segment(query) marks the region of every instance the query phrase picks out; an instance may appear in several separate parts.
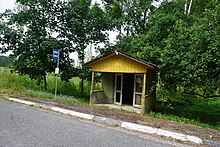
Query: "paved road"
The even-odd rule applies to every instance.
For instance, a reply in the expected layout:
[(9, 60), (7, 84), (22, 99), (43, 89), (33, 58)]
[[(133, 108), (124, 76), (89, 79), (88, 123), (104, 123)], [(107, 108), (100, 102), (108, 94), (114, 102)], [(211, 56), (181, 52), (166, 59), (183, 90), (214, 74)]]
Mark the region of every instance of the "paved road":
[(162, 142), (151, 139), (141, 137), (138, 135), (132, 134), (125, 131), (96, 124), (90, 122), (82, 121), (72, 117), (65, 116), (44, 110), (40, 110), (19, 104), (3, 100), (0, 99), (0, 147), (18, 147), (22, 146), (33, 147), (31, 146), (38, 147), (62, 146), (85, 147), (137, 147), (144, 147), (148, 146), (153, 147), (160, 147), (171, 146), (171, 144), (162, 143)]

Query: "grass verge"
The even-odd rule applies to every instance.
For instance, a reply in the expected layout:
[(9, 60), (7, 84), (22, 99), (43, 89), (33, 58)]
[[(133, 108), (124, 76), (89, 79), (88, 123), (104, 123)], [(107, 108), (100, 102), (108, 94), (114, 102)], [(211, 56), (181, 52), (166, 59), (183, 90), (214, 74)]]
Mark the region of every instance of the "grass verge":
[(89, 103), (89, 101), (87, 99), (79, 98), (76, 99), (75, 97), (71, 96), (61, 95), (57, 95), (55, 98), (54, 94), (47, 92), (37, 91), (31, 90), (27, 90), (26, 95), (28, 96), (35, 97), (43, 99), (50, 99), (55, 100), (61, 102), (67, 103), (69, 104), (73, 104), (88, 105)]
[[(163, 119), (191, 124), (201, 126), (207, 128), (211, 128), (216, 130), (220, 130), (220, 99), (202, 100), (197, 98), (189, 97), (184, 97), (177, 94), (175, 95), (170, 95), (163, 91), (158, 91), (157, 96), (158, 97), (157, 104), (158, 105), (157, 112), (153, 112), (145, 115), (147, 116), (159, 118)], [(48, 91), (43, 90), (44, 88), (43, 84), (36, 80), (31, 80), (26, 76), (17, 75), (13, 73), (12, 74), (8, 68), (0, 68), (0, 94), (37, 97), (37, 98), (57, 100), (58, 101), (71, 104), (79, 104), (88, 105), (89, 101), (88, 96), (89, 98), (90, 83), (87, 81), (85, 81), (85, 93), (83, 97), (84, 98), (80, 98), (80, 91), (79, 87), (80, 81), (77, 77), (70, 80), (70, 82), (63, 82), (59, 80), (58, 94), (57, 97), (54, 97), (55, 77), (52, 75), (48, 75)], [(100, 85), (97, 86), (101, 87)]]
[(211, 128), (216, 130), (220, 130), (220, 100), (219, 98), (211, 99), (202, 99), (201, 97), (191, 96), (186, 96), (181, 94), (181, 92), (176, 92), (178, 93), (173, 94), (158, 90), (157, 101), (157, 111), (153, 113), (147, 114), (146, 115), (153, 117), (169, 120), (174, 121), (186, 123), (204, 127), (205, 128)]

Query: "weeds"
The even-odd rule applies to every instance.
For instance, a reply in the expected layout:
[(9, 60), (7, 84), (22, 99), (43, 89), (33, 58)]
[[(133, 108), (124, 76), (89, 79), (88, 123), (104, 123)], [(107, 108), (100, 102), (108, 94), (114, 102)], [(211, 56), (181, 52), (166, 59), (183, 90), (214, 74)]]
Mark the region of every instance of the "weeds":
[(86, 105), (89, 104), (89, 101), (85, 99), (81, 98), (80, 100), (80, 98), (76, 99), (75, 97), (71, 96), (61, 95), (57, 95), (55, 98), (53, 93), (39, 91), (27, 90), (27, 95), (34, 97), (36, 97), (44, 99), (51, 99), (56, 100), (62, 102), (68, 103), (71, 104), (82, 104)]
[[(196, 97), (189, 96), (185, 96), (181, 95), (181, 89), (176, 93), (171, 93), (161, 88), (157, 90), (157, 111), (145, 115), (158, 118), (174, 121), (187, 123), (213, 129), (220, 130), (220, 99), (214, 99), (206, 100)], [(88, 98), (90, 91), (90, 82), (85, 80), (84, 87), (84, 94), (83, 98), (80, 98), (80, 78), (74, 78), (69, 81), (71, 82), (64, 82), (59, 79), (58, 89), (58, 93), (57, 97), (54, 97), (55, 79), (54, 75), (51, 74), (47, 76), (47, 81), (48, 89), (46, 92), (44, 89), (43, 83), (39, 83), (39, 81), (35, 80), (31, 80), (26, 76), (17, 75), (13, 73), (12, 74), (8, 68), (0, 68), (0, 94), (19, 95), (23, 95), (41, 98), (47, 99), (51, 99), (71, 104), (82, 104), (86, 105), (89, 104)], [(98, 83), (95, 85), (96, 89), (100, 89), (102, 84)]]
[(58, 94), (56, 98), (54, 98), (55, 81), (55, 77), (51, 74), (50, 73), (47, 77), (47, 82), (48, 88), (45, 92), (43, 83), (38, 81), (39, 80), (31, 80), (28, 76), (24, 76), (18, 75), (14, 73), (11, 73), (9, 69), (7, 68), (0, 67), (0, 94), (19, 95), (23, 95), (42, 98), (52, 99), (73, 104), (88, 104), (88, 100), (90, 91), (90, 83), (86, 80), (84, 86), (84, 94), (83, 98), (80, 98), (80, 91), (79, 87), (80, 79), (78, 78), (74, 78), (69, 81), (71, 82), (64, 82), (59, 79), (58, 86)]
[(220, 99), (211, 99), (207, 100), (196, 97), (190, 96), (192, 97), (189, 97), (181, 95), (181, 90), (175, 93), (170, 93), (167, 91), (162, 89), (158, 89), (160, 90), (157, 90), (157, 111), (146, 115), (158, 118), (174, 121), (187, 123), (213, 129), (220, 130)]

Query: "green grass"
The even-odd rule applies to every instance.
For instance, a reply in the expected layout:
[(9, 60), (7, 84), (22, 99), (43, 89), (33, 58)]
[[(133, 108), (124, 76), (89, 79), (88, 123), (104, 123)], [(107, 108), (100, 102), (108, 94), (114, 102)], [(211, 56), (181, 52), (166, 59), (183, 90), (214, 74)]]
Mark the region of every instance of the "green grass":
[(187, 123), (213, 129), (220, 130), (220, 99), (209, 99), (207, 100), (196, 97), (190, 96), (184, 96), (179, 93), (172, 94), (162, 91), (158, 90), (157, 95), (157, 111), (145, 115), (149, 116), (163, 119), (180, 122)]
[[(206, 100), (196, 97), (188, 96), (184, 96), (179, 93), (171, 94), (167, 91), (158, 89), (157, 92), (157, 111), (145, 115), (158, 118), (174, 121), (180, 122), (187, 123), (213, 129), (220, 130), (220, 99), (214, 99)], [(89, 104), (90, 81), (85, 81), (84, 86), (84, 94), (82, 98), (80, 95), (80, 78), (74, 78), (69, 81), (71, 82), (63, 82), (59, 79), (58, 89), (58, 93), (57, 97), (54, 97), (55, 80), (55, 76), (51, 74), (47, 75), (47, 80), (48, 90), (45, 92), (43, 83), (36, 80), (31, 80), (26, 76), (22, 76), (11, 73), (9, 69), (0, 67), (0, 94), (17, 95), (36, 97), (46, 99), (51, 99), (71, 104), (81, 104), (85, 105)], [(99, 83), (95, 85), (97, 90), (101, 88), (101, 84)]]
[(57, 100), (63, 102), (73, 104), (88, 104), (89, 102), (90, 82), (86, 81), (85, 80), (84, 87), (84, 92), (83, 97), (81, 97), (80, 88), (79, 89), (80, 79), (78, 78), (74, 78), (69, 81), (71, 82), (64, 82), (59, 79), (58, 86), (58, 93), (57, 97), (54, 97), (55, 85), (55, 76), (51, 75), (47, 75), (47, 86), (48, 88), (45, 92), (44, 87), (43, 81), (39, 82), (38, 80), (32, 80), (27, 76), (23, 76), (15, 74), (10, 72), (10, 69), (6, 68), (0, 67), (0, 94), (16, 95), (27, 96), (36, 97), (40, 98)]
[(55, 98), (53, 93), (39, 91), (27, 90), (27, 93), (25, 93), (29, 96), (36, 97), (44, 99), (50, 99), (55, 100), (66, 103), (71, 104), (79, 104), (88, 105), (89, 103), (88, 99), (78, 98), (76, 98), (72, 96), (61, 95), (57, 95)]

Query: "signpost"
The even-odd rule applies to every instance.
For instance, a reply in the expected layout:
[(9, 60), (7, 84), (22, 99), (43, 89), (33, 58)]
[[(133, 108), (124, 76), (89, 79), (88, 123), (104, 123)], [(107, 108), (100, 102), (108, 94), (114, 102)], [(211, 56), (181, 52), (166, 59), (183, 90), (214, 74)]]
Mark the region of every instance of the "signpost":
[(55, 93), (55, 98), (57, 94), (58, 81), (59, 67), (59, 57), (60, 51), (57, 49), (53, 49), (53, 55), (52, 53), (53, 61), (57, 61), (57, 67), (55, 68), (56, 80)]
[(54, 61), (58, 61), (59, 59), (59, 50), (57, 49), (53, 49), (53, 52), (52, 57)]

